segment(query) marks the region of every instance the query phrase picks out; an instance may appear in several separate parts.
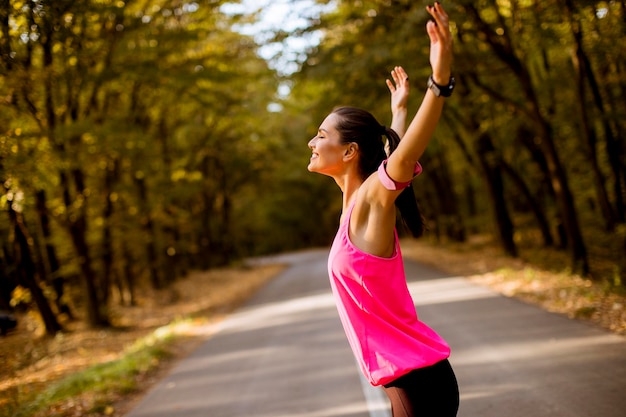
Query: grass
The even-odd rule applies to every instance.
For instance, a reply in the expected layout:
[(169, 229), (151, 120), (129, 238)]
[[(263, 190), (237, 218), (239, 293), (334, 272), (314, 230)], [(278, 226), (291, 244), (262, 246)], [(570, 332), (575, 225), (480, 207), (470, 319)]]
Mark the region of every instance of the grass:
[(110, 410), (108, 402), (102, 397), (108, 395), (123, 395), (131, 393), (137, 389), (137, 376), (145, 374), (155, 369), (166, 359), (172, 356), (170, 347), (177, 338), (183, 337), (180, 328), (188, 324), (183, 321), (159, 328), (149, 335), (140, 339), (123, 353), (122, 358), (93, 366), (74, 374), (70, 375), (51, 385), (42, 392), (31, 394), (24, 398), (17, 404), (4, 406), (0, 413), (1, 417), (28, 417), (37, 415), (40, 411), (50, 409), (57, 405), (62, 404), (88, 393), (92, 396), (90, 413), (97, 412), (106, 414)]
[(111, 304), (114, 327), (103, 329), (87, 329), (80, 321), (66, 323), (66, 330), (52, 338), (41, 335), (41, 323), (31, 314), (21, 315), (17, 330), (2, 339), (0, 346), (0, 417), (68, 417), (101, 416), (120, 417), (126, 414), (136, 400), (161, 378), (177, 358), (185, 356), (210, 335), (219, 321), (283, 269), (281, 265), (268, 265), (253, 268), (237, 267), (192, 273), (163, 290), (155, 291), (145, 288), (139, 293), (138, 305), (131, 307)]
[(565, 315), (573, 319), (584, 320), (618, 334), (626, 335), (626, 290), (619, 279), (615, 264), (593, 258), (593, 268), (596, 273), (593, 278), (570, 274), (568, 254), (553, 249), (523, 248), (520, 258), (512, 258), (505, 255), (499, 247), (487, 239), (483, 239), (466, 244), (444, 243), (433, 244), (426, 241), (419, 241), (408, 240), (403, 243), (403, 254), (407, 257), (442, 269), (452, 273), (465, 276), (477, 284), (490, 287), (508, 297), (514, 297), (539, 306), (548, 311)]

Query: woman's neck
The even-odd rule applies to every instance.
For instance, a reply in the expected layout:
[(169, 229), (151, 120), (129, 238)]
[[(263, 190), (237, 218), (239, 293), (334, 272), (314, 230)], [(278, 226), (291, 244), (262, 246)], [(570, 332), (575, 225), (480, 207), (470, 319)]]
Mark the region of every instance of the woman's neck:
[(346, 175), (342, 180), (336, 180), (342, 192), (343, 203), (342, 206), (342, 212), (346, 212), (355, 199), (359, 189), (364, 182), (357, 176)]

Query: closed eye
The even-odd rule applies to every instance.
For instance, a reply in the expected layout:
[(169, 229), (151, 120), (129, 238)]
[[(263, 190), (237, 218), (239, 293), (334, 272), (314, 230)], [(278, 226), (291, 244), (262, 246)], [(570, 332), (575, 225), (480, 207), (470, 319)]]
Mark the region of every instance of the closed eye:
[(317, 137), (321, 139), (326, 137), (323, 135), (327, 133), (328, 132), (324, 129), (320, 129), (319, 128)]

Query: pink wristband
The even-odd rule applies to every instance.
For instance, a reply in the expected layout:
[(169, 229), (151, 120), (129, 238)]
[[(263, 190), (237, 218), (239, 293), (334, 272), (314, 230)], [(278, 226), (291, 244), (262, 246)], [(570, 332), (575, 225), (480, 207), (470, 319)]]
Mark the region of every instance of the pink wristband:
[[(386, 166), (387, 160), (384, 160), (380, 165), (378, 169), (378, 176), (381, 182), (385, 188), (391, 191), (399, 190), (403, 189), (407, 187), (411, 184), (412, 180), (405, 182), (397, 182), (391, 178), (388, 174), (386, 170)], [(422, 171), (422, 165), (417, 161), (414, 170), (414, 178), (419, 175), (420, 175)]]

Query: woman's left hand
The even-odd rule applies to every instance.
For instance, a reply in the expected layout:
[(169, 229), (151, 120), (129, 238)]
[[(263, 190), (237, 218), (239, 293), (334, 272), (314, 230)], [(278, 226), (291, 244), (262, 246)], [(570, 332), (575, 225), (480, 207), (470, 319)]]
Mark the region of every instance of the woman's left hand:
[(451, 75), (452, 53), (452, 36), (449, 29), (449, 19), (447, 14), (439, 2), (435, 2), (434, 6), (426, 6), (427, 12), (435, 19), (427, 22), (427, 30), (430, 40), (430, 61), (433, 72), (433, 78), (435, 82), (440, 85), (448, 85)]
[(391, 111), (393, 115), (401, 111), (406, 111), (409, 92), (409, 78), (405, 70), (400, 66), (396, 66), (391, 72), (393, 82), (387, 78), (386, 82), (391, 94)]

